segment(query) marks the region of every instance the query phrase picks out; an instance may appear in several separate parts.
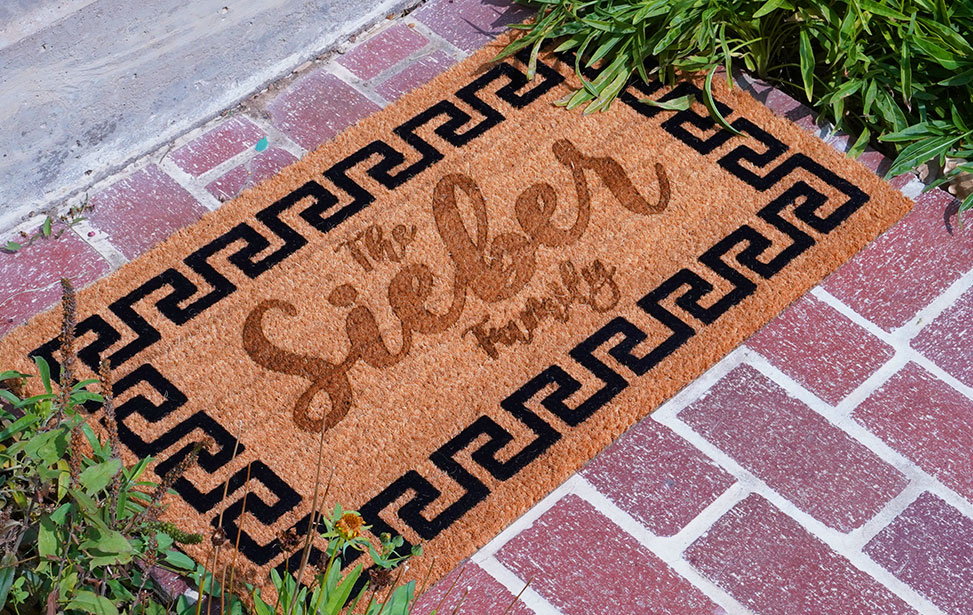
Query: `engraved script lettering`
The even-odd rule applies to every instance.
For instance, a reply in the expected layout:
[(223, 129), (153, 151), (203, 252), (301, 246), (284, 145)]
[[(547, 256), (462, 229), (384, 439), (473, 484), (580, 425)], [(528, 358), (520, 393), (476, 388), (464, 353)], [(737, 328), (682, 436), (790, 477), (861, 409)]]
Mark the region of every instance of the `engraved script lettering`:
[[(593, 157), (582, 154), (569, 140), (559, 139), (551, 146), (554, 155), (571, 173), (577, 200), (577, 215), (569, 228), (560, 228), (553, 222), (558, 206), (558, 194), (549, 183), (535, 183), (518, 196), (513, 207), (522, 232), (502, 232), (492, 236), (485, 198), (473, 179), (463, 174), (449, 174), (441, 178), (433, 190), (432, 208), (436, 229), (453, 265), (451, 303), (442, 314), (426, 306), (435, 289), (437, 277), (426, 263), (404, 265), (388, 283), (387, 300), (393, 313), (400, 323), (402, 343), (397, 351), (389, 350), (371, 310), (358, 302), (358, 291), (348, 283), (335, 288), (327, 299), (332, 306), (349, 309), (344, 321), (349, 350), (339, 364), (279, 348), (265, 334), (264, 319), (268, 311), (277, 310), (288, 316), (297, 316), (294, 305), (275, 299), (260, 302), (247, 317), (242, 331), (245, 351), (258, 364), (267, 369), (308, 379), (311, 383), (293, 406), (292, 417), (296, 427), (311, 433), (334, 427), (350, 410), (354, 398), (347, 372), (360, 361), (381, 370), (397, 363), (410, 353), (414, 333), (428, 335), (443, 332), (456, 323), (465, 309), (468, 291), (487, 304), (505, 301), (517, 295), (533, 278), (536, 268), (536, 254), (539, 247), (562, 248), (577, 242), (584, 234), (590, 221), (591, 197), (586, 171), (593, 171), (623, 207), (639, 215), (659, 214), (667, 208), (671, 194), (667, 174), (661, 163), (654, 164), (660, 198), (654, 203), (645, 200), (618, 162), (608, 157)], [(598, 261), (581, 273), (593, 292), (587, 300), (594, 308), (617, 303), (618, 290), (613, 278), (614, 271)], [(494, 357), (496, 342), (507, 344), (506, 337), (474, 326), (470, 331), (484, 350)], [(572, 302), (579, 302), (579, 277), (569, 261), (561, 266), (561, 276)], [(472, 228), (468, 227), (459, 207), (458, 194), (463, 193), (472, 204)], [(534, 300), (524, 322), (532, 322), (551, 310)], [(312, 416), (311, 402), (322, 394), (328, 398), (328, 405), (317, 419)], [(598, 297), (607, 289), (609, 301)], [(527, 325), (531, 336), (536, 325)], [(562, 305), (562, 315), (570, 305)]]

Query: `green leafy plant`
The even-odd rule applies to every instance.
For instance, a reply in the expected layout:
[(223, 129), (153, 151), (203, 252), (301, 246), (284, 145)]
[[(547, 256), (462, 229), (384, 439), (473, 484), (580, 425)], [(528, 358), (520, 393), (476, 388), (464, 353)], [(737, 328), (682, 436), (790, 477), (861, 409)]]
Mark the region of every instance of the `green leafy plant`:
[[(198, 448), (158, 484), (142, 478), (151, 458), (126, 467), (121, 458), (108, 365), (101, 366), (100, 378), (75, 382), (74, 328), (77, 320), (74, 293), (67, 280), (63, 280), (63, 317), (60, 343), (61, 374), (55, 382), (47, 361), (35, 356), (36, 376), (7, 370), (0, 377), (0, 472), (0, 605), (3, 613), (92, 613), (101, 615), (166, 613), (162, 600), (154, 592), (158, 588), (148, 572), (154, 565), (180, 569), (185, 557), (173, 549), (174, 542), (198, 542), (203, 537), (186, 533), (156, 519), (172, 483), (194, 461)], [(89, 424), (81, 404), (99, 401), (103, 407), (107, 437), (102, 441)], [(24, 392), (27, 379), (37, 377), (43, 391), (30, 396)], [(91, 393), (87, 387), (100, 382), (102, 394)]]
[[(931, 0), (519, 0), (538, 10), (535, 19), (519, 26), (525, 32), (499, 55), (504, 56), (529, 48), (531, 77), (538, 53), (546, 41), (558, 41), (556, 51), (574, 51), (581, 87), (560, 102), (570, 108), (586, 105), (586, 113), (606, 109), (635, 74), (647, 81), (655, 77), (670, 85), (687, 73), (707, 72), (703, 98), (712, 98), (711, 83), (715, 69), (722, 67), (731, 86), (733, 70), (740, 67), (806, 101), (840, 130), (859, 135), (848, 153), (858, 156), (873, 139), (895, 158), (887, 174), (892, 177), (928, 162), (944, 162), (946, 157), (968, 160), (973, 158), (973, 1)], [(962, 162), (932, 185), (939, 185), (973, 169), (973, 162)], [(691, 98), (658, 103), (668, 109), (687, 108)], [(973, 208), (972, 194), (961, 203), (960, 212)], [(714, 105), (706, 104), (712, 116), (725, 126)]]
[[(345, 511), (337, 504), (332, 512), (319, 518), (319, 538), (328, 541), (321, 561), (316, 564), (314, 577), (309, 586), (298, 586), (297, 578), (302, 578), (302, 570), (282, 576), (275, 570), (271, 571), (271, 579), (278, 598), (273, 603), (265, 602), (259, 588), (255, 588), (252, 595), (255, 615), (337, 615), (343, 612), (370, 615), (408, 615), (414, 603), (416, 586), (414, 580), (404, 584), (398, 584), (399, 576), (391, 572), (409, 559), (422, 553), (421, 546), (414, 546), (408, 554), (400, 555), (395, 551), (405, 543), (400, 536), (392, 537), (386, 533), (381, 536), (378, 548), (361, 532), (368, 529), (357, 512)], [(341, 557), (350, 549), (368, 553), (373, 564), (368, 583), (358, 583), (365, 570), (360, 562), (346, 572), (342, 572)]]
[(16, 252), (42, 239), (56, 239), (60, 237), (72, 227), (85, 220), (84, 214), (93, 210), (94, 205), (90, 203), (87, 194), (83, 202), (70, 207), (67, 212), (56, 217), (47, 215), (39, 228), (32, 233), (20, 232), (20, 241), (7, 241), (3, 249), (10, 252)]

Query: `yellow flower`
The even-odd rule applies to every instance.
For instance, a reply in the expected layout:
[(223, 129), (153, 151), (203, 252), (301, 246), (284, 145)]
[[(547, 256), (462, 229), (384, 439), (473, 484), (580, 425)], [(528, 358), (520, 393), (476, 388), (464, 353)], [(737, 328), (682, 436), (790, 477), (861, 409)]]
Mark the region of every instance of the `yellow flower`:
[(364, 524), (359, 514), (355, 512), (347, 512), (336, 522), (335, 527), (342, 538), (350, 540), (358, 537)]

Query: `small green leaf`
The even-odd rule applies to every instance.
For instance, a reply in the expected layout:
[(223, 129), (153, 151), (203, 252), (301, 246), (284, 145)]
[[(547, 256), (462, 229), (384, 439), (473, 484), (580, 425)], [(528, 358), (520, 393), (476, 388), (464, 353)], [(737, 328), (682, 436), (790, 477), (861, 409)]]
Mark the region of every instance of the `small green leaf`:
[(859, 136), (847, 153), (850, 158), (858, 158), (864, 151), (869, 144), (870, 137), (871, 133), (867, 128), (863, 128)]
[(41, 380), (45, 390), (48, 394), (52, 393), (52, 388), (49, 365), (43, 357), (39, 356), (32, 357), (40, 373)]
[(703, 95), (704, 103), (712, 118), (721, 126), (728, 131), (735, 135), (742, 136), (741, 132), (729, 124), (719, 111), (712, 93), (712, 80), (717, 68), (713, 68), (707, 75), (704, 81)]
[(120, 459), (110, 459), (106, 461), (86, 468), (79, 476), (79, 482), (81, 486), (89, 495), (93, 495), (104, 489), (120, 471), (122, 463)]
[(86, 590), (82, 590), (74, 594), (73, 598), (67, 605), (67, 610), (76, 609), (92, 615), (118, 615), (118, 611), (114, 604), (107, 598)]
[(42, 232), (44, 237), (50, 237), (51, 231), (52, 219), (48, 216), (45, 220), (42, 226)]
[(8, 251), (13, 252), (19, 251), (22, 247), (20, 243), (12, 241), (8, 241), (5, 245), (5, 249)]

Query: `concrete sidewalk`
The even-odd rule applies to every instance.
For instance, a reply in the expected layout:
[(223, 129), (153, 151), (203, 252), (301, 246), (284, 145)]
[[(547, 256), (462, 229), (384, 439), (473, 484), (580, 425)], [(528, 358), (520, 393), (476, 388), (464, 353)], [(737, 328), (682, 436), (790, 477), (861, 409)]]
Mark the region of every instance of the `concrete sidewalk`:
[(331, 50), (357, 32), (420, 2), (416, 0), (221, 0), (132, 2), (128, 0), (5, 0), (0, 9), (0, 140), (6, 145), (0, 159), (0, 231), (8, 230), (30, 211), (61, 201), (209, 120), (309, 60)]

